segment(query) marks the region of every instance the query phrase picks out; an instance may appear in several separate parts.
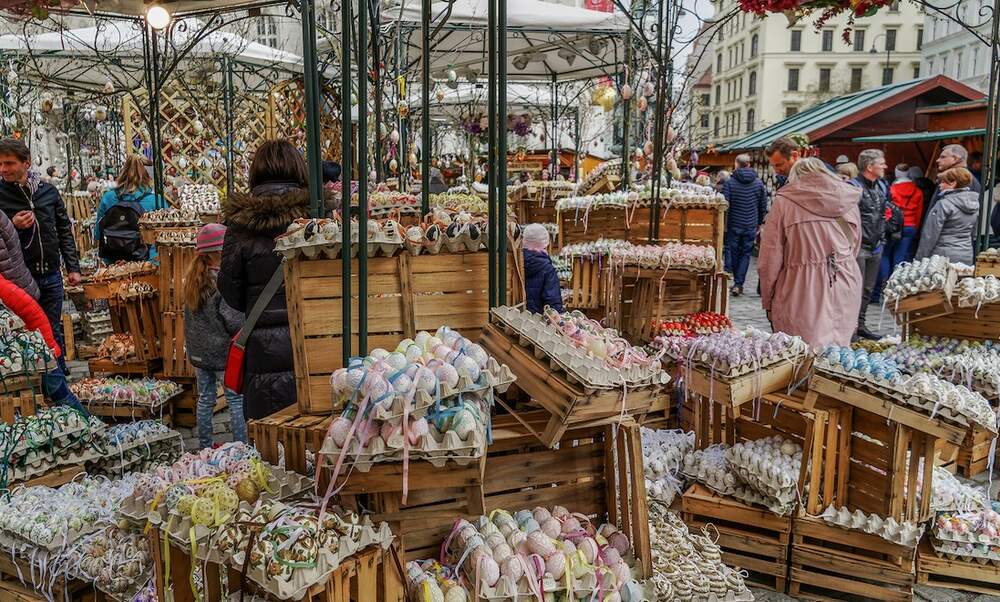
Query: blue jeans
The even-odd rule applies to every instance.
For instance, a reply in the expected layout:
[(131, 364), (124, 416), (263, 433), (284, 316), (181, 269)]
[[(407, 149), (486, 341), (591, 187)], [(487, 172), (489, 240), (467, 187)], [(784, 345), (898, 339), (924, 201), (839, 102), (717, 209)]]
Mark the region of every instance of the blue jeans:
[(50, 324), (55, 338), (63, 353), (58, 360), (59, 367), (65, 374), (66, 368), (64, 357), (66, 353), (62, 323), (62, 309), (64, 297), (63, 281), (61, 272), (57, 271), (49, 274), (35, 276), (35, 280), (40, 290), (40, 295), (38, 301)]
[(756, 236), (756, 227), (732, 227), (726, 231), (726, 270), (731, 272), (734, 277), (734, 285), (742, 287), (745, 281)]
[(917, 227), (903, 227), (899, 241), (887, 242), (884, 249), (879, 270), (878, 278), (873, 295), (872, 302), (881, 303), (881, 292), (886, 282), (899, 263), (912, 260), (916, 252), (915, 245), (917, 238)]
[(85, 415), (89, 415), (83, 407), (75, 394), (70, 390), (64, 373), (61, 368), (57, 366), (52, 370), (42, 375), (42, 384), (43, 392), (52, 404), (72, 407)]
[[(213, 419), (214, 409), (217, 399), (217, 386), (224, 381), (224, 372), (201, 369), (196, 367), (195, 371), (197, 384), (198, 398), (196, 414), (199, 442), (202, 448), (213, 446)], [(247, 429), (244, 415), (243, 396), (225, 388), (224, 389), (230, 411), (233, 437), (235, 441), (247, 442)]]

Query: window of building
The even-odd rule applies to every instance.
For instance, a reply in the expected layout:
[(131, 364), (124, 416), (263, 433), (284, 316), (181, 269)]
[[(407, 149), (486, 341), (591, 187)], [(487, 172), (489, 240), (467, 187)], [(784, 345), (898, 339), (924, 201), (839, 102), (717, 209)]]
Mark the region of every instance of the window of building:
[(941, 74), (947, 75), (949, 71), (948, 58), (949, 58), (947, 54), (943, 54), (942, 57), (942, 61), (940, 73)]
[(710, 119), (708, 114), (707, 113), (703, 113), (700, 117), (700, 127), (703, 128), (708, 128), (710, 124), (709, 121)]
[(729, 47), (727, 50), (727, 68), (732, 68), (734, 64), (733, 57), (733, 47)]
[(758, 53), (758, 47), (759, 41), (758, 34), (754, 33), (751, 38), (750, 53), (751, 58), (755, 58)]
[(785, 117), (787, 118), (793, 116), (798, 113), (798, 107), (794, 106), (787, 106), (785, 112)]
[(972, 66), (970, 70), (970, 75), (976, 75), (985, 71), (981, 69), (979, 60), (980, 56), (980, 49), (977, 44), (973, 49)]
[(924, 32), (923, 28), (918, 28), (917, 32), (916, 49), (918, 51), (922, 49)]
[(714, 119), (714, 136), (718, 138), (720, 131), (720, 123), (719, 118), (717, 115)]
[(701, 94), (701, 102), (702, 106), (708, 106), (711, 104), (710, 97), (710, 93), (705, 93)]
[(794, 52), (801, 51), (802, 30), (791, 30), (791, 37), (790, 50)]
[(893, 83), (894, 75), (894, 69), (891, 67), (884, 67), (882, 73), (882, 85), (888, 85)]
[(896, 51), (896, 43), (897, 29), (886, 29), (885, 50), (888, 51)]
[(747, 133), (751, 133), (754, 131), (755, 111), (753, 108), (747, 110), (746, 125), (746, 129)]
[(897, 13), (899, 12), (900, 2), (899, 0), (894, 0), (890, 3), (889, 8), (889, 12)]
[(834, 31), (831, 29), (825, 29), (822, 33), (822, 51), (827, 52), (831, 52), (833, 49), (833, 41)]
[(819, 69), (819, 92), (830, 92), (831, 72), (831, 68), (824, 67)]
[(935, 60), (932, 58), (928, 60), (928, 74), (931, 75), (935, 74)]
[(863, 69), (856, 67), (851, 69), (851, 76), (850, 91), (855, 92), (860, 91), (862, 86)]
[(716, 73), (721, 73), (722, 71), (722, 56), (721, 52), (717, 55), (716, 66)]
[(756, 71), (752, 71), (749, 75), (748, 84), (748, 96), (753, 96), (756, 94), (757, 82), (757, 75)]
[(913, 72), (912, 79), (916, 79), (920, 77), (920, 64), (918, 63), (914, 63), (913, 68)]
[(715, 104), (717, 105), (721, 104), (722, 101), (721, 96), (721, 87), (720, 85), (716, 85), (715, 90), (715, 100), (716, 100)]
[(855, 29), (854, 32), (853, 46), (853, 50), (860, 52), (865, 51), (865, 30), (861, 29)]
[(258, 18), (256, 26), (257, 34), (257, 42), (276, 49), (278, 45), (277, 24), (274, 18), (270, 16), (262, 16)]
[(787, 91), (798, 91), (799, 87), (799, 68), (790, 68), (788, 71)]
[(334, 32), (336, 22), (335, 15), (331, 7), (321, 7), (317, 6), (316, 13), (316, 21), (320, 29), (320, 33), (327, 32)]

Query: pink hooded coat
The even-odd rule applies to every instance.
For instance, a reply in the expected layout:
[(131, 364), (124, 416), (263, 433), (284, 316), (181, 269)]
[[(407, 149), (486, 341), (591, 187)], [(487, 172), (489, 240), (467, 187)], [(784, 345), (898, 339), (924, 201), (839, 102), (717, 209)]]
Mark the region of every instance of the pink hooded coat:
[[(860, 242), (859, 189), (825, 174), (814, 173), (803, 176), (779, 189), (762, 231), (758, 267), (763, 308), (769, 312), (773, 329), (801, 337), (816, 350), (830, 344), (848, 345), (856, 328), (863, 281), (856, 260)], [(851, 238), (847, 237), (838, 220), (841, 216), (849, 227)]]

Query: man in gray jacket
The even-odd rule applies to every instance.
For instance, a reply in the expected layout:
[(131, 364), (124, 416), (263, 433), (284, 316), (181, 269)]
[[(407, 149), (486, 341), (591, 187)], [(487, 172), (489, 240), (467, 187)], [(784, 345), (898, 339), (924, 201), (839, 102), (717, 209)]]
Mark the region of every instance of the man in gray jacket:
[(4, 213), (0, 210), (0, 276), (26, 291), (33, 299), (38, 300), (39, 296), (39, 289), (24, 260), (18, 235), (14, 225)]

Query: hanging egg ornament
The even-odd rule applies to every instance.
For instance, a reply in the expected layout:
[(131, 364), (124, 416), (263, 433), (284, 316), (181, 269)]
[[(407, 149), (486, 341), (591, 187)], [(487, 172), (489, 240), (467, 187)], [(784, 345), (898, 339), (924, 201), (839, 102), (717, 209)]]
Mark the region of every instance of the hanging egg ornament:
[(415, 152), (411, 152), (408, 157), (409, 161), (412, 166), (417, 166), (418, 164), (418, 158), (416, 153)]
[(182, 156), (183, 157), (179, 157), (176, 163), (178, 168), (182, 169), (182, 170), (187, 168), (188, 166), (188, 162), (187, 158)]
[(40, 113), (34, 113), (33, 115), (33, 119), (35, 123), (35, 124), (40, 125), (44, 123), (44, 116)]
[(409, 110), (409, 106), (405, 100), (400, 100), (397, 105), (397, 111), (400, 116), (404, 118), (408, 116)]
[(12, 67), (7, 74), (7, 81), (10, 86), (16, 86), (18, 83), (19, 77), (16, 71)]
[(626, 101), (630, 100), (633, 96), (633, 90), (631, 86), (627, 83), (622, 86), (620, 93), (622, 100)]
[(398, 161), (394, 158), (390, 160), (389, 164), (389, 168), (392, 173), (396, 173), (398, 170)]
[(109, 78), (104, 84), (103, 89), (104, 94), (113, 94), (115, 91), (115, 87), (112, 81)]
[(400, 134), (398, 130), (399, 129), (393, 129), (389, 135), (390, 141), (394, 144), (400, 143), (399, 142), (400, 138)]
[(446, 74), (446, 75), (448, 82), (456, 82), (458, 78), (457, 72), (453, 69), (449, 69)]
[(43, 96), (40, 102), (40, 110), (44, 113), (49, 113), (53, 110), (54, 102), (52, 98)]
[(639, 112), (645, 112), (648, 107), (648, 102), (646, 96), (640, 96), (637, 102), (637, 108)]
[(99, 106), (94, 109), (93, 117), (96, 122), (103, 122), (107, 120), (108, 114), (107, 107)]
[(195, 120), (192, 125), (195, 132), (199, 134), (203, 132), (204, 128), (204, 123), (200, 120)]
[(655, 91), (654, 86), (652, 82), (647, 81), (643, 87), (643, 96), (647, 97), (653, 95)]
[(444, 100), (445, 96), (444, 90), (440, 89), (437, 89), (435, 95), (437, 100), (440, 102)]
[(649, 157), (653, 156), (654, 146), (652, 140), (647, 140), (644, 144), (643, 149), (644, 154)]

